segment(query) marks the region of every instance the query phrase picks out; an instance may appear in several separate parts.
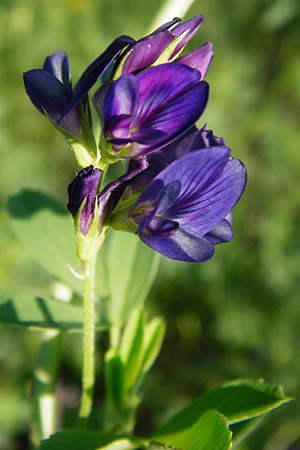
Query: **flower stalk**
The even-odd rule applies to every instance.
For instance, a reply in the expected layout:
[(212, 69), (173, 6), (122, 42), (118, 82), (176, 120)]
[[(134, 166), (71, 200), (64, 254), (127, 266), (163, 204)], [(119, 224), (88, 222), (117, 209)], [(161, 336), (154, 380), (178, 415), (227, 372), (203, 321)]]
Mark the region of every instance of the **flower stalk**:
[(95, 277), (96, 255), (91, 260), (82, 263), (83, 281), (83, 359), (82, 382), (82, 395), (79, 416), (82, 422), (85, 423), (89, 417), (92, 407), (92, 403), (95, 374)]

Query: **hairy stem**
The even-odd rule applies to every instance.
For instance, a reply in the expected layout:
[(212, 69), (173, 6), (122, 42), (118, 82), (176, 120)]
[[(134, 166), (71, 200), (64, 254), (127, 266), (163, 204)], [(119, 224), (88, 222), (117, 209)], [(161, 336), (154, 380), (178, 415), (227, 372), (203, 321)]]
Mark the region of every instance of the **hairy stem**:
[(82, 422), (85, 423), (89, 417), (92, 407), (92, 402), (95, 374), (95, 271), (96, 257), (88, 261), (83, 263), (83, 334), (83, 359), (82, 382), (82, 395), (79, 416)]

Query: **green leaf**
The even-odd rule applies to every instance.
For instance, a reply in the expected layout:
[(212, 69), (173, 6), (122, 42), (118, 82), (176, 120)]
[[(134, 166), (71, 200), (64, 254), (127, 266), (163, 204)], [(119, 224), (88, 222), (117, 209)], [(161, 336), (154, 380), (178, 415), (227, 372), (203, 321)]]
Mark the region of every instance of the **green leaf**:
[[(14, 232), (31, 256), (50, 273), (70, 287), (74, 291), (81, 292), (81, 282), (71, 271), (79, 272), (79, 264), (76, 257), (76, 249), (72, 219), (66, 208), (57, 201), (46, 194), (30, 190), (24, 190), (9, 199), (8, 207)], [(122, 232), (116, 232), (109, 230), (107, 238), (98, 256), (96, 275), (96, 292), (107, 304), (110, 319), (112, 323), (120, 325), (127, 321), (133, 309), (142, 304), (148, 293), (158, 269), (159, 255), (142, 243), (137, 236)]]
[(46, 194), (40, 192), (29, 190), (24, 190), (9, 199), (8, 207), (14, 232), (32, 258), (34, 258), (42, 267), (76, 291), (81, 291), (81, 282), (70, 272), (70, 267), (79, 272), (79, 265), (76, 256), (76, 249), (72, 219), (66, 208), (57, 201)]
[[(0, 300), (0, 322), (10, 325), (42, 329), (55, 329), (73, 331), (81, 331), (82, 327), (82, 308), (77, 306), (70, 305), (57, 300), (38, 297), (32, 298), (19, 297), (12, 299), (4, 299)], [(108, 324), (104, 321), (100, 321), (96, 324), (98, 328), (108, 328)]]
[(134, 437), (118, 436), (104, 433), (81, 430), (68, 430), (66, 431), (62, 431), (54, 434), (49, 438), (41, 443), (40, 450), (98, 450), (102, 449), (109, 450), (132, 450), (141, 448), (141, 444), (139, 439)]
[(211, 390), (205, 393), (173, 417), (167, 424), (162, 427), (156, 435), (158, 437), (181, 431), (193, 426), (201, 415), (207, 411), (213, 409), (218, 411), (224, 415), (228, 420), (229, 425), (242, 421), (253, 418), (272, 410), (285, 403), (289, 402), (291, 399), (285, 396), (280, 388), (271, 388), (261, 381), (240, 380)]
[(148, 372), (155, 361), (158, 355), (161, 348), (165, 333), (165, 323), (162, 319), (157, 317), (151, 320), (151, 322), (146, 325), (144, 336), (144, 356), (142, 364), (141, 373), (142, 377)]
[(163, 443), (178, 449), (191, 450), (229, 450), (231, 445), (231, 433), (229, 429), (225, 418), (221, 414), (216, 411), (208, 411), (189, 428), (181, 432), (166, 436), (160, 439)]
[(104, 367), (104, 373), (106, 392), (108, 399), (114, 410), (118, 412), (122, 410), (124, 397), (124, 369), (122, 361), (119, 353), (116, 349), (111, 349), (105, 354)]
[(138, 377), (143, 359), (144, 322), (144, 313), (140, 310), (135, 310), (131, 316), (125, 328), (122, 338), (120, 350), (121, 357), (124, 365), (125, 379), (125, 391), (128, 392), (133, 388)]
[(239, 448), (239, 445), (251, 434), (260, 426), (261, 426), (264, 421), (265, 416), (261, 416), (254, 419), (249, 419), (242, 422), (239, 422), (235, 424), (230, 427), (232, 432), (232, 438), (233, 442), (232, 449)]
[(108, 300), (109, 321), (117, 325), (121, 325), (128, 320), (133, 310), (144, 302), (154, 280), (158, 267), (159, 259), (159, 255), (140, 241), (138, 237), (133, 234), (109, 230), (108, 241), (104, 243), (104, 248), (100, 250), (98, 265), (101, 265), (104, 279), (103, 282), (107, 286), (107, 290)]

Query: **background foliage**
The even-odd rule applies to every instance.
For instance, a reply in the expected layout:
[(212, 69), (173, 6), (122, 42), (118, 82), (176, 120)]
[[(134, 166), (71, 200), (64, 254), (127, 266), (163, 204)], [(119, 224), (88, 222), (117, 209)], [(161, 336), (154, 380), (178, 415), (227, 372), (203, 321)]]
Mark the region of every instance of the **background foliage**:
[[(146, 384), (146, 393), (141, 409), (138, 426), (139, 432), (148, 432), (204, 389), (235, 378), (264, 378), (271, 384), (283, 384), (288, 395), (300, 397), (300, 362), (299, 358), (300, 326), (299, 284), (300, 280), (300, 191), (298, 187), (300, 164), (299, 140), (300, 86), (300, 6), (298, 0), (235, 0), (195, 0), (187, 16), (203, 13), (207, 19), (192, 45), (210, 40), (215, 43), (215, 56), (208, 77), (211, 87), (210, 103), (202, 119), (218, 134), (225, 137), (234, 154), (245, 162), (249, 176), (248, 188), (235, 213), (235, 241), (217, 248), (215, 259), (203, 265), (190, 265), (162, 260), (157, 281), (150, 295), (148, 306), (152, 311), (163, 315), (168, 322), (167, 336), (160, 358)], [(46, 120), (35, 111), (25, 96), (22, 81), (22, 71), (41, 66), (44, 56), (58, 49), (65, 49), (69, 54), (74, 81), (91, 60), (97, 56), (116, 35), (126, 33), (138, 38), (143, 35), (161, 4), (161, 0), (51, 0), (0, 0), (1, 102), (0, 106), (1, 208), (1, 243), (0, 296), (35, 294), (57, 291), (57, 284), (42, 268), (32, 261), (14, 237), (4, 209), (8, 197), (23, 188), (41, 189), (66, 202), (65, 186), (69, 183), (76, 169), (71, 155), (62, 139)], [(0, 327), (0, 366), (4, 382), (0, 388), (0, 450), (26, 450), (26, 434), (29, 418), (29, 392), (38, 339), (37, 332), (25, 332)], [(299, 437), (300, 406), (295, 403), (273, 413), (245, 443), (240, 445), (239, 450), (295, 450), (300, 448)], [(71, 419), (78, 401), (80, 369), (79, 337), (74, 334), (65, 338), (63, 360), (57, 387), (62, 407), (66, 408)], [(99, 405), (102, 391), (102, 380), (97, 381)]]

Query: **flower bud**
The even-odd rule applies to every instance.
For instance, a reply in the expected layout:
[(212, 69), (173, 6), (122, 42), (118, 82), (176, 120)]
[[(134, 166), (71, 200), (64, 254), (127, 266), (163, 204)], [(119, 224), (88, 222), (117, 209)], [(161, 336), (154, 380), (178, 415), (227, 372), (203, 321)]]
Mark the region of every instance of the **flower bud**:
[(82, 233), (86, 235), (89, 230), (94, 217), (94, 212), (97, 192), (102, 172), (98, 169), (93, 168), (93, 166), (89, 166), (79, 172), (68, 188), (69, 201), (67, 207), (73, 216), (76, 217), (79, 211), (79, 219), (80, 229)]
[(68, 188), (69, 200), (67, 206), (74, 219), (78, 258), (84, 261), (88, 260), (91, 258), (98, 247), (97, 245), (100, 241), (101, 233), (100, 233), (98, 224), (99, 220), (98, 216), (97, 193), (102, 171), (91, 166), (89, 166), (79, 172)]

